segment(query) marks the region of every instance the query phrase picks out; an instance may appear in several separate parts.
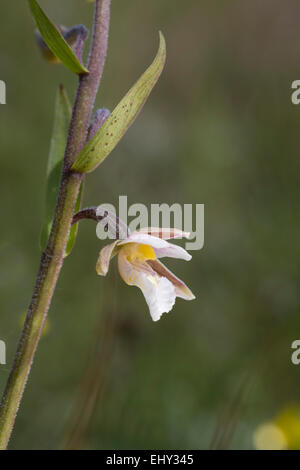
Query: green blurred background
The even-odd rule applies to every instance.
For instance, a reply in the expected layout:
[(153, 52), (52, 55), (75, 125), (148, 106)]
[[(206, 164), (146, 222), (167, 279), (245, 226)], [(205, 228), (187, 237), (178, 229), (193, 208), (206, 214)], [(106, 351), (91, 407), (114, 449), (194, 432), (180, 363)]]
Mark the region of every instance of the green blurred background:
[[(114, 268), (106, 280), (95, 274), (96, 257), (103, 243), (96, 238), (94, 222), (82, 222), (74, 251), (65, 264), (49, 315), (48, 330), (41, 341), (9, 448), (14, 449), (86, 448), (91, 449), (198, 449), (215, 448), (252, 449), (260, 426), (288, 414), (283, 431), (288, 448), (300, 448), (300, 368), (291, 363), (291, 342), (300, 337), (299, 254), (300, 225), (299, 220), (299, 144), (300, 108), (291, 104), (291, 82), (300, 77), (299, 1), (262, 0), (240, 1), (203, 0), (113, 0), (109, 52), (97, 105), (112, 109), (154, 57), (158, 42), (157, 30), (162, 30), (167, 40), (168, 58), (164, 73), (138, 120), (106, 162), (87, 178), (83, 205), (97, 205), (104, 202), (117, 203), (119, 195), (128, 195), (128, 203), (205, 203), (205, 248), (194, 252), (191, 263), (171, 260), (166, 263), (190, 286), (197, 298), (193, 303), (178, 300), (172, 312), (153, 324), (140, 291), (126, 287)], [(7, 82), (7, 105), (0, 107), (1, 176), (0, 299), (1, 311), (0, 338), (7, 343), (7, 366), (0, 366), (0, 385), (2, 391), (10, 368), (25, 311), (31, 295), (39, 261), (39, 237), (43, 214), (46, 164), (52, 127), (54, 100), (59, 82), (65, 85), (73, 99), (77, 80), (61, 66), (51, 66), (42, 60), (33, 38), (34, 27), (26, 1), (2, 2), (0, 21), (0, 78)], [(82, 0), (40, 0), (41, 5), (57, 23), (69, 26), (82, 22), (90, 28), (93, 5)]]

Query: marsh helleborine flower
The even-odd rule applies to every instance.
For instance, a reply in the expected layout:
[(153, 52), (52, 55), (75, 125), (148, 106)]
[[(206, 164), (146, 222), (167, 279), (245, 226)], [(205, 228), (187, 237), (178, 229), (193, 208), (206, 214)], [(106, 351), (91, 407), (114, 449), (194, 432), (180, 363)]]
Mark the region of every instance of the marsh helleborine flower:
[(153, 321), (157, 321), (161, 318), (162, 314), (170, 311), (174, 307), (176, 296), (188, 300), (193, 300), (195, 297), (188, 287), (159, 261), (159, 258), (168, 257), (182, 259), (189, 261), (192, 257), (186, 250), (179, 246), (174, 245), (166, 241), (167, 239), (184, 237), (188, 238), (189, 234), (177, 229), (166, 229), (144, 228), (139, 231), (134, 232), (124, 239), (116, 241), (104, 247), (100, 252), (96, 267), (97, 274), (104, 276), (107, 274), (111, 258), (118, 254), (118, 266), (120, 274), (125, 283), (131, 286), (135, 286), (140, 288), (148, 305)]

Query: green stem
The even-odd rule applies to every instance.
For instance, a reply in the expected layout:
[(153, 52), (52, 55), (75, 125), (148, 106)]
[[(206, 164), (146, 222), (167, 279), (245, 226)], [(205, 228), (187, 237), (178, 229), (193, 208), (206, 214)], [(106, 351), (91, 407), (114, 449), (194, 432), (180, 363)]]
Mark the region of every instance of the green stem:
[(6, 386), (1, 403), (0, 414), (0, 450), (6, 449), (11, 434), (18, 409), (21, 401), (25, 386), (47, 314), (56, 284), (63, 262), (64, 253), (69, 231), (70, 223), (72, 219), (75, 203), (82, 177), (76, 174), (70, 174), (65, 180), (60, 193), (59, 207), (57, 213), (55, 228), (52, 232), (51, 240), (42, 256), (40, 267), (34, 291), (14, 361)]
[(12, 432), (17, 412), (19, 408), (36, 350), (51, 302), (61, 268), (63, 264), (65, 250), (72, 221), (78, 193), (83, 176), (70, 170), (70, 166), (85, 143), (89, 121), (102, 73), (106, 54), (109, 22), (110, 0), (96, 0), (93, 38), (89, 62), (89, 75), (80, 77), (76, 100), (71, 121), (61, 181), (52, 229), (47, 246), (42, 256), (35, 287), (12, 367), (3, 395), (0, 408), (0, 450), (6, 449)]

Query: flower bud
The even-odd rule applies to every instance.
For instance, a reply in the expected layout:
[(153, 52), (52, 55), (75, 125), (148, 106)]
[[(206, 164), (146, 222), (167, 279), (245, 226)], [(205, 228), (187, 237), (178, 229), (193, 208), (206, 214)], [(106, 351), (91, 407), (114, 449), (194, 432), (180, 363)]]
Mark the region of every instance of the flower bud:
[(88, 139), (90, 140), (96, 133), (104, 123), (109, 116), (110, 115), (110, 111), (105, 108), (101, 108), (96, 111), (94, 115), (93, 120), (90, 126), (89, 131)]
[[(64, 38), (68, 45), (75, 49), (76, 55), (80, 55), (84, 41), (87, 39), (88, 33), (87, 28), (83, 25), (77, 25), (71, 28), (67, 28), (63, 26), (59, 26), (58, 29)], [(45, 60), (46, 60), (50, 63), (56, 64), (61, 62), (51, 51), (42, 38), (42, 37), (38, 30), (36, 30), (35, 35), (37, 43)]]

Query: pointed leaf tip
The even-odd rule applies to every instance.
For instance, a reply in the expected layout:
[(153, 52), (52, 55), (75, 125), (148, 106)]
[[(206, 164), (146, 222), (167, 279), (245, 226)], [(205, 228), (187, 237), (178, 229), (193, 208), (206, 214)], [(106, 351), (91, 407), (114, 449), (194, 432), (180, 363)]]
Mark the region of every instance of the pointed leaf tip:
[(79, 154), (72, 167), (73, 170), (82, 173), (93, 171), (112, 151), (121, 139), (138, 115), (162, 72), (166, 58), (166, 44), (163, 34), (159, 31), (159, 49), (153, 62), (139, 79), (128, 92), (104, 123), (89, 142), (85, 146)]
[(51, 21), (39, 5), (36, 0), (28, 0), (31, 11), (42, 38), (49, 48), (52, 53), (68, 68), (73, 72), (77, 74), (87, 74), (89, 72), (81, 63), (56, 26)]

